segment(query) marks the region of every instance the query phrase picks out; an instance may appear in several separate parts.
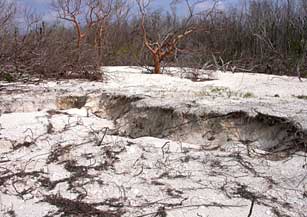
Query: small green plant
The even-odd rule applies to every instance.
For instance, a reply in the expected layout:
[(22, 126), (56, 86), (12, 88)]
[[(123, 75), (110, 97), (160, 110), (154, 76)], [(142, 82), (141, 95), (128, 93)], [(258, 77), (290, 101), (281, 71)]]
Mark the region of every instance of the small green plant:
[(300, 99), (307, 100), (307, 95), (300, 95), (295, 97), (299, 98), (297, 99)]
[(220, 96), (229, 97), (227, 98), (238, 96), (238, 92), (232, 91), (231, 92), (230, 88), (224, 87), (213, 87), (212, 89), (211, 87), (209, 91), (211, 91), (209, 92), (216, 96)]
[(212, 93), (219, 93), (227, 91), (226, 90), (226, 88), (222, 87), (215, 87), (210, 90)]
[(1, 77), (0, 76), (1, 80), (3, 80), (10, 83), (15, 81), (14, 77), (9, 73), (3, 73)]
[(256, 96), (254, 94), (250, 92), (247, 92), (241, 97), (246, 98), (253, 98)]

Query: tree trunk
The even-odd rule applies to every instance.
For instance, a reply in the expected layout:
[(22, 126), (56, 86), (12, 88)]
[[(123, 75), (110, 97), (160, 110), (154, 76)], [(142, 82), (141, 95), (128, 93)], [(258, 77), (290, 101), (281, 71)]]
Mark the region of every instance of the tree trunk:
[(103, 28), (104, 27), (100, 26), (96, 33), (95, 44), (95, 46), (97, 50), (98, 59), (97, 63), (99, 67), (102, 66), (102, 42), (103, 38), (102, 40), (103, 34)]
[(80, 49), (81, 45), (81, 39), (80, 35), (78, 35), (77, 40), (77, 48)]
[(74, 22), (75, 28), (77, 35), (77, 47), (79, 50), (81, 46), (82, 34), (80, 26), (77, 22)]
[(98, 58), (97, 56), (98, 59), (98, 63), (97, 61), (98, 67), (101, 67), (102, 65), (102, 44), (100, 38), (98, 42), (97, 52)]
[(161, 63), (160, 59), (158, 55), (154, 55), (153, 57), (154, 61), (154, 74), (160, 74), (161, 72)]

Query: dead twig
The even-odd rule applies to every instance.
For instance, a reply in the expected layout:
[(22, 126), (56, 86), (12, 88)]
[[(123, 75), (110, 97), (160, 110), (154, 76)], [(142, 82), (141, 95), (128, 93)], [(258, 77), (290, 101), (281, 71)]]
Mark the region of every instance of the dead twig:
[(165, 142), (165, 143), (161, 148), (163, 157), (164, 159), (165, 153), (168, 153), (170, 148), (169, 145), (170, 147), (170, 142), (168, 141), (169, 142)]
[(107, 126), (105, 129), (102, 137), (97, 145), (97, 146), (101, 146), (106, 135), (109, 129)]
[(246, 217), (251, 217), (253, 210), (255, 201), (256, 201), (255, 197), (253, 198), (252, 199), (251, 204), (248, 216)]

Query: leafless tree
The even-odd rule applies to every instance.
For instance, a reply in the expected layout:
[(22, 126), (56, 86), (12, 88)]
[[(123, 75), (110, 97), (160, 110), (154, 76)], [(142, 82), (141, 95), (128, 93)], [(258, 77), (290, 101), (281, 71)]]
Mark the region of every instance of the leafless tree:
[(31, 6), (26, 6), (22, 8), (20, 8), (22, 16), (23, 21), (23, 25), (27, 33), (28, 33), (33, 30), (43, 21), (42, 16), (35, 11)]
[[(104, 36), (107, 30), (109, 18), (110, 18), (112, 10), (113, 10), (113, 0), (93, 0), (89, 1), (88, 6), (90, 8), (90, 12), (88, 13), (93, 13), (95, 17), (95, 20), (93, 24), (95, 25), (95, 47), (97, 51), (98, 59), (98, 65), (101, 66), (102, 64), (102, 46), (104, 38)], [(92, 22), (93, 22), (93, 18), (89, 23), (88, 21), (88, 26)], [(87, 16), (91, 18), (91, 15)]]
[[(143, 35), (143, 39), (145, 47), (150, 51), (154, 64), (154, 73), (157, 74), (161, 73), (161, 63), (165, 58), (174, 56), (177, 50), (177, 46), (182, 40), (196, 31), (200, 30), (200, 28), (192, 24), (191, 22), (196, 15), (194, 10), (196, 6), (202, 3), (206, 2), (206, 0), (194, 2), (193, 4), (188, 0), (183, 0), (188, 9), (188, 16), (180, 27), (176, 29), (171, 29), (163, 34), (162, 32), (157, 35), (159, 35), (157, 41), (152, 42), (149, 38), (148, 33), (145, 26), (146, 18), (146, 11), (150, 4), (151, 0), (136, 0), (141, 14), (141, 28)], [(218, 1), (214, 1), (213, 8), (208, 12), (207, 16), (212, 12), (214, 8)], [(173, 1), (173, 4), (175, 4), (179, 1)], [(176, 16), (173, 17), (176, 19)]]
[(82, 40), (84, 39), (89, 32), (94, 26), (99, 24), (98, 33), (99, 35), (102, 31), (104, 22), (111, 12), (112, 7), (112, 0), (53, 0), (52, 5), (53, 9), (57, 12), (59, 18), (67, 21), (71, 23), (74, 27), (76, 32), (77, 38), (77, 47), (80, 48)]
[(122, 23), (126, 21), (129, 15), (131, 9), (129, 0), (114, 0), (113, 15), (117, 23), (118, 24)]
[(52, 6), (54, 10), (58, 13), (58, 17), (61, 19), (65, 20), (72, 23), (75, 29), (77, 37), (77, 46), (79, 49), (81, 45), (81, 41), (85, 36), (85, 32), (83, 32), (81, 27), (82, 5), (83, 1), (81, 0), (53, 0), (52, 2)]
[(0, 0), (0, 31), (13, 17), (16, 11), (15, 6), (15, 4), (6, 0)]
[(77, 39), (77, 48), (80, 48), (83, 40), (94, 29), (95, 33), (94, 40), (95, 47), (97, 51), (97, 66), (102, 65), (102, 43), (107, 26), (108, 20), (110, 18), (113, 7), (113, 0), (54, 0), (52, 3), (53, 8), (57, 11), (59, 18), (67, 21), (71, 23), (74, 27), (76, 33)]

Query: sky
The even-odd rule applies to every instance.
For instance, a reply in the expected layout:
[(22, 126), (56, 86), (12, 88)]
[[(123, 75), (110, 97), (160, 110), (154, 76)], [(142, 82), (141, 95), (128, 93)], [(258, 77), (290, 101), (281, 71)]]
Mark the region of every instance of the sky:
[[(34, 9), (37, 13), (41, 14), (44, 20), (47, 21), (54, 21), (56, 18), (56, 14), (55, 12), (51, 10), (50, 3), (53, 0), (17, 0), (18, 2), (27, 7), (29, 7), (29, 6)], [(151, 6), (154, 8), (160, 8), (165, 10), (169, 9), (169, 5), (171, 1), (172, 0), (153, 0)], [(231, 4), (233, 4), (237, 1), (240, 1), (238, 0), (221, 0), (223, 1), (219, 4), (219, 8), (223, 9), (227, 7)], [(212, 0), (207, 0), (208, 2), (203, 3), (202, 7), (207, 9), (211, 5), (209, 1), (211, 1)], [(179, 14), (183, 12), (179, 10)]]

